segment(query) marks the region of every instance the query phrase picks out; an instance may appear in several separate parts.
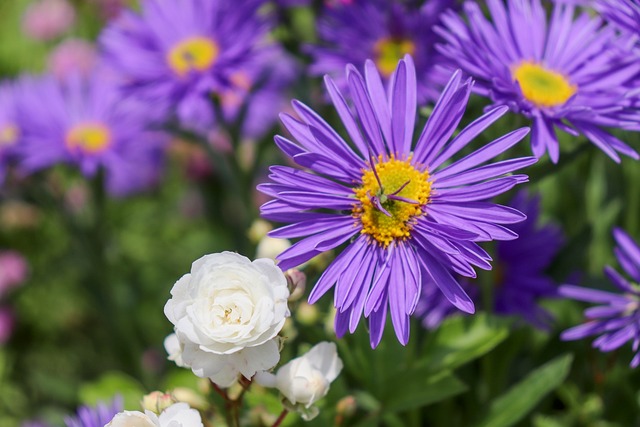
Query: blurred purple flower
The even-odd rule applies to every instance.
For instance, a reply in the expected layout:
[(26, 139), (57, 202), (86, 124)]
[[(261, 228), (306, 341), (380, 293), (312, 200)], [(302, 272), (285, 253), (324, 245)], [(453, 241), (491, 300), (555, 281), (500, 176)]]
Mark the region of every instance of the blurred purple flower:
[(640, 0), (595, 0), (595, 9), (608, 21), (621, 29), (637, 36), (640, 36)]
[(628, 85), (640, 70), (640, 61), (633, 55), (620, 55), (609, 47), (618, 42), (612, 28), (603, 26), (601, 20), (584, 12), (575, 17), (575, 6), (560, 4), (553, 5), (550, 20), (539, 0), (507, 0), (508, 9), (502, 0), (487, 0), (491, 21), (487, 19), (478, 3), (466, 2), (464, 7), (468, 22), (454, 12), (446, 12), (442, 19), (443, 25), (436, 30), (447, 41), (439, 49), (451, 62), (477, 80), (473, 91), (492, 100), (495, 105), (508, 105), (513, 112), (521, 114), (532, 121), (531, 143), (534, 156), (541, 157), (547, 151), (553, 163), (558, 162), (560, 150), (555, 128), (576, 136), (582, 134), (614, 160), (620, 162), (619, 153), (638, 160), (637, 151), (602, 128), (611, 127), (639, 128), (638, 111), (629, 111), (625, 108), (638, 101), (638, 94), (629, 92)]
[(16, 94), (17, 83), (9, 82), (4, 82), (0, 84), (0, 187), (3, 183), (5, 178), (7, 167), (12, 164), (15, 160), (19, 150), (19, 143), (21, 139), (21, 133), (17, 117)]
[(237, 72), (252, 61), (266, 43), (265, 36), (269, 27), (267, 19), (257, 11), (263, 0), (245, 0), (241, 4), (233, 0), (186, 0), (179, 2), (172, 0), (147, 0), (142, 2), (141, 14), (126, 10), (106, 28), (100, 39), (108, 63), (119, 73), (129, 93), (154, 103), (155, 108), (174, 112), (193, 111), (193, 105), (183, 106), (185, 102), (192, 104), (204, 101), (213, 94), (220, 94), (235, 87), (234, 78)]
[(29, 5), (23, 17), (22, 26), (23, 32), (28, 36), (34, 39), (46, 41), (53, 39), (61, 35), (69, 29), (73, 24), (75, 20), (75, 11), (72, 5), (66, 0), (36, 0)]
[(0, 297), (6, 294), (9, 290), (22, 284), (26, 280), (28, 272), (28, 266), (24, 257), (19, 252), (8, 250), (0, 251)]
[(626, 233), (620, 229), (615, 229), (613, 233), (617, 246), (614, 251), (619, 263), (623, 269), (631, 278), (631, 283), (610, 266), (605, 267), (604, 273), (609, 279), (622, 293), (615, 293), (569, 285), (560, 286), (560, 295), (581, 301), (602, 304), (597, 306), (588, 308), (584, 312), (587, 322), (582, 325), (568, 329), (561, 334), (561, 340), (577, 340), (596, 335), (600, 336), (593, 341), (593, 346), (604, 352), (613, 351), (631, 340), (632, 349), (635, 354), (630, 364), (631, 368), (636, 368), (640, 363), (640, 285), (640, 246)]
[(48, 61), (48, 71), (59, 79), (65, 79), (77, 75), (86, 77), (93, 71), (97, 61), (97, 54), (95, 46), (91, 43), (85, 40), (79, 39), (67, 39), (58, 45), (49, 56)]
[(113, 419), (115, 415), (123, 410), (123, 400), (121, 396), (116, 396), (109, 404), (101, 402), (94, 407), (84, 406), (79, 408), (76, 417), (66, 417), (65, 420), (66, 427), (103, 427)]
[(344, 67), (348, 64), (354, 64), (361, 72), (366, 59), (372, 59), (385, 80), (389, 79), (399, 60), (406, 54), (410, 54), (415, 60), (418, 85), (418, 105), (436, 100), (450, 73), (438, 72), (436, 65), (442, 58), (435, 48), (435, 44), (438, 39), (433, 30), (434, 25), (439, 22), (440, 13), (455, 5), (455, 0), (435, 0), (429, 1), (419, 8), (408, 6), (396, 0), (355, 0), (329, 3), (318, 22), (319, 45), (308, 47), (314, 59), (310, 68), (311, 74), (320, 75), (329, 74), (335, 79), (340, 89), (346, 88), (347, 84), (343, 74)]
[(130, 99), (124, 99), (111, 80), (110, 75), (102, 70), (97, 70), (88, 78), (75, 77), (59, 81), (51, 77), (35, 79), (21, 86), (19, 105), (19, 119), (24, 129), (23, 136), (21, 167), (28, 171), (34, 171), (60, 163), (76, 164), (85, 176), (93, 177), (101, 167), (106, 171), (106, 184), (108, 191), (114, 195), (123, 195), (146, 188), (156, 182), (160, 174), (166, 136), (156, 132), (148, 131), (149, 127), (157, 118), (148, 106)]
[[(538, 299), (557, 297), (558, 288), (554, 281), (544, 273), (561, 247), (564, 240), (560, 229), (556, 225), (548, 224), (538, 227), (540, 196), (528, 197), (525, 191), (519, 191), (510, 203), (512, 207), (524, 213), (527, 219), (510, 227), (512, 231), (518, 234), (518, 239), (496, 242), (497, 255), (494, 263), (493, 310), (496, 314), (508, 316), (514, 315), (541, 329), (547, 329), (552, 319), (550, 314), (538, 305)], [(424, 285), (420, 301), (416, 310), (416, 316), (423, 319), (423, 326), (433, 330), (447, 317), (456, 313), (439, 293), (435, 291), (436, 286), (429, 282)], [(481, 297), (478, 285), (470, 279), (464, 279), (460, 283), (474, 301)]]
[(475, 243), (481, 241), (514, 239), (518, 236), (503, 225), (522, 221), (526, 217), (517, 210), (486, 201), (527, 180), (526, 175), (504, 175), (536, 162), (532, 157), (512, 159), (481, 166), (517, 143), (528, 133), (528, 128), (521, 128), (503, 136), (460, 160), (451, 162), (451, 158), (507, 111), (507, 107), (493, 109), (467, 127), (450, 140), (466, 108), (472, 84), (471, 80), (462, 81), (460, 72), (452, 76), (415, 144), (413, 136), (417, 112), (415, 67), (409, 55), (399, 62), (387, 89), (372, 60), (365, 63), (365, 77), (351, 64), (345, 69), (354, 112), (329, 76), (325, 77), (327, 90), (351, 139), (349, 144), (318, 115), (302, 103), (294, 100), (293, 107), (301, 121), (286, 114), (281, 115), (282, 122), (298, 143), (276, 135), (277, 146), (305, 170), (281, 166), (271, 167), (271, 183), (259, 185), (259, 190), (275, 199), (261, 206), (262, 216), (266, 219), (291, 224), (269, 233), (274, 238), (303, 238), (278, 256), (279, 267), (284, 270), (297, 266), (324, 252), (350, 242), (321, 276), (310, 295), (309, 302), (314, 303), (335, 285), (334, 303), (337, 309), (335, 328), (338, 337), (355, 330), (363, 313), (369, 320), (371, 346), (378, 346), (389, 309), (398, 340), (405, 345), (409, 338), (409, 316), (414, 312), (424, 280), (433, 280), (452, 304), (466, 312), (474, 312), (474, 305), (452, 273), (475, 277), (474, 266), (490, 270), (489, 255)]

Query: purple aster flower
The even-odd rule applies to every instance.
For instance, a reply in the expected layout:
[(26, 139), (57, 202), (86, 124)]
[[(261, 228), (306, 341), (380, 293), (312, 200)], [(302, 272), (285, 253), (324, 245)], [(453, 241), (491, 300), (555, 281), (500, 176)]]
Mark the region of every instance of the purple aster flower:
[(640, 287), (640, 246), (626, 233), (620, 229), (614, 229), (613, 235), (618, 245), (613, 251), (623, 269), (631, 278), (633, 282), (630, 282), (610, 266), (605, 267), (604, 272), (609, 279), (622, 293), (616, 293), (568, 285), (561, 286), (559, 290), (561, 295), (581, 301), (602, 304), (585, 310), (584, 314), (588, 321), (584, 324), (564, 331), (560, 337), (564, 340), (578, 340), (589, 336), (600, 335), (593, 341), (593, 346), (604, 352), (615, 350), (631, 340), (635, 355), (629, 365), (635, 369), (640, 363)]
[(17, 118), (16, 95), (16, 87), (14, 83), (0, 83), (0, 186), (4, 181), (7, 167), (15, 161), (17, 153), (19, 149), (19, 142), (21, 138), (21, 134)]
[(621, 29), (635, 35), (640, 36), (640, 1), (636, 0), (595, 0), (595, 7), (605, 19), (619, 27)]
[(280, 166), (271, 168), (272, 183), (260, 185), (259, 190), (277, 199), (262, 205), (262, 214), (266, 219), (292, 224), (270, 232), (274, 238), (303, 238), (278, 256), (279, 266), (286, 270), (348, 242), (346, 247), (321, 276), (308, 299), (312, 304), (335, 285), (334, 303), (338, 310), (335, 327), (338, 337), (355, 330), (363, 313), (369, 320), (371, 343), (374, 348), (381, 339), (388, 309), (398, 338), (405, 345), (409, 338), (409, 316), (414, 312), (423, 282), (432, 279), (452, 304), (466, 312), (474, 312), (474, 304), (455, 279), (454, 273), (475, 278), (474, 266), (490, 270), (489, 255), (477, 245), (477, 241), (514, 239), (517, 235), (502, 225), (522, 221), (526, 216), (514, 209), (485, 201), (527, 180), (526, 175), (504, 175), (536, 162), (532, 156), (483, 165), (520, 141), (529, 132), (528, 127), (515, 130), (457, 161), (451, 162), (451, 158), (507, 111), (506, 107), (495, 108), (475, 121), (450, 140), (465, 110), (472, 85), (471, 79), (463, 81), (459, 72), (452, 76), (415, 144), (413, 138), (416, 115), (416, 76), (412, 58), (407, 55), (398, 65), (386, 90), (374, 63), (366, 61), (364, 78), (352, 64), (345, 69), (353, 111), (331, 78), (324, 77), (328, 92), (353, 144), (348, 143), (318, 115), (302, 103), (294, 100), (293, 107), (300, 120), (284, 113), (280, 118), (297, 143), (280, 136), (275, 137), (277, 145), (300, 166), (311, 171)]
[[(557, 286), (553, 280), (544, 273), (559, 250), (563, 242), (561, 230), (550, 223), (538, 228), (540, 197), (528, 197), (525, 191), (519, 191), (509, 204), (527, 216), (526, 220), (511, 226), (511, 230), (518, 234), (519, 238), (515, 240), (501, 241), (496, 243), (496, 257), (494, 261), (493, 294), (493, 313), (508, 316), (514, 315), (541, 329), (548, 329), (552, 316), (537, 304), (539, 299), (557, 296)], [(430, 329), (436, 328), (444, 319), (456, 312), (436, 290), (436, 285), (428, 281), (424, 286), (420, 301), (416, 310), (416, 316), (423, 319), (423, 325)], [(480, 295), (478, 285), (472, 280), (466, 278), (460, 281), (462, 286), (472, 299), (477, 301)]]
[[(240, 120), (241, 133), (243, 137), (252, 138), (262, 137), (277, 121), (277, 112), (286, 106), (285, 95), (287, 90), (298, 74), (299, 68), (298, 64), (279, 47), (272, 46), (262, 50), (254, 56), (251, 62), (237, 69), (230, 77), (230, 86), (222, 90), (218, 94), (223, 116), (222, 121), (230, 125)], [(183, 127), (201, 134), (208, 132), (215, 128), (217, 119), (212, 108), (211, 100), (203, 97), (191, 97), (180, 105), (179, 114)]]
[(451, 73), (443, 75), (433, 66), (440, 61), (441, 57), (435, 50), (436, 36), (433, 29), (443, 11), (455, 4), (454, 0), (431, 0), (418, 9), (391, 0), (355, 0), (325, 7), (325, 13), (318, 22), (318, 30), (320, 45), (309, 47), (314, 59), (310, 69), (312, 74), (319, 75), (329, 74), (335, 78), (341, 90), (348, 86), (343, 74), (344, 67), (348, 64), (355, 64), (361, 71), (366, 59), (372, 58), (384, 80), (388, 80), (400, 59), (406, 54), (410, 54), (415, 60), (418, 84), (418, 102), (421, 106), (427, 101), (436, 101), (440, 89)]
[(66, 427), (103, 427), (113, 419), (115, 415), (123, 410), (123, 400), (121, 396), (116, 396), (111, 403), (107, 404), (102, 402), (98, 403), (96, 407), (83, 406), (79, 408), (76, 417), (66, 417), (65, 420)]
[(97, 71), (87, 79), (77, 77), (61, 81), (51, 77), (32, 80), (21, 87), (19, 106), (19, 119), (23, 133), (23, 142), (21, 148), (21, 166), (28, 171), (35, 171), (60, 163), (76, 164), (85, 176), (93, 177), (100, 168), (105, 169), (107, 189), (117, 194), (122, 194), (141, 189), (150, 183), (150, 174), (159, 175), (158, 160), (165, 144), (165, 136), (147, 129), (157, 117), (151, 115), (147, 106), (130, 100), (123, 99), (107, 73)]
[(101, 41), (108, 63), (120, 73), (130, 93), (154, 102), (160, 108), (179, 107), (183, 101), (220, 92), (234, 86), (233, 77), (238, 68), (252, 61), (268, 28), (267, 21), (256, 12), (263, 0), (246, 0), (240, 4), (233, 0), (185, 0), (178, 2), (174, 0), (145, 0), (140, 14), (125, 10), (102, 34)]
[(508, 7), (500, 0), (487, 0), (492, 22), (486, 19), (479, 5), (474, 2), (464, 3), (468, 22), (452, 12), (445, 12), (442, 19), (443, 27), (436, 30), (445, 38), (446, 44), (438, 46), (439, 50), (458, 67), (476, 79), (475, 92), (491, 99), (496, 104), (508, 105), (511, 110), (532, 120), (531, 142), (533, 153), (540, 158), (546, 151), (555, 164), (559, 158), (559, 145), (555, 128), (574, 135), (582, 134), (618, 163), (619, 153), (638, 160), (638, 153), (619, 139), (607, 132), (603, 127), (625, 127), (629, 114), (623, 106), (631, 104), (628, 84), (640, 70), (640, 63), (635, 56), (615, 56), (609, 47), (616, 42), (614, 29), (602, 26), (601, 20), (583, 13), (574, 18), (575, 6), (565, 4), (555, 4), (549, 20), (539, 0), (507, 0)]

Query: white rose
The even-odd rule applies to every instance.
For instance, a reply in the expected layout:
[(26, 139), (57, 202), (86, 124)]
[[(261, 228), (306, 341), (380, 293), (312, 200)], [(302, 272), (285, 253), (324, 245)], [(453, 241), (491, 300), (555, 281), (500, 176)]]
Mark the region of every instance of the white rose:
[(148, 410), (144, 413), (137, 411), (124, 411), (115, 415), (115, 417), (104, 427), (203, 427), (203, 425), (200, 414), (197, 410), (190, 408), (188, 404), (184, 403), (175, 403), (167, 408), (158, 416), (154, 413)]
[(249, 379), (256, 371), (273, 367), (279, 360), (279, 347), (275, 338), (282, 328), (289, 313), (287, 302), (289, 292), (284, 274), (271, 259), (258, 259), (252, 262), (245, 257), (235, 253), (224, 252), (217, 254), (207, 255), (194, 262), (190, 273), (180, 278), (171, 291), (172, 297), (165, 306), (165, 314), (172, 323), (182, 351), (180, 359), (175, 343), (170, 340), (168, 350), (174, 360), (191, 367), (196, 375), (210, 378), (220, 386), (229, 386), (240, 373)]
[(302, 356), (292, 360), (280, 368), (275, 375), (262, 372), (255, 378), (259, 383), (266, 386), (275, 386), (293, 405), (300, 404), (307, 408), (326, 395), (332, 382), (339, 374), (344, 364), (337, 355), (336, 344), (328, 342), (321, 342), (313, 347), (309, 352)]

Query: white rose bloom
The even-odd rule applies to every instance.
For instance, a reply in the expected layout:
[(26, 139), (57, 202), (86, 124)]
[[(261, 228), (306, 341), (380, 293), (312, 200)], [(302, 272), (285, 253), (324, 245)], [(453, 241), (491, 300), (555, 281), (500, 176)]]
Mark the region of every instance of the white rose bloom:
[(247, 258), (236, 253), (225, 252), (205, 256), (194, 262), (190, 273), (180, 278), (171, 291), (172, 297), (165, 306), (165, 315), (172, 322), (180, 347), (170, 338), (167, 348), (171, 358), (190, 367), (196, 375), (210, 378), (220, 386), (230, 386), (240, 373), (249, 379), (258, 370), (269, 369), (277, 364), (279, 357), (279, 350), (276, 338), (289, 314), (287, 303), (289, 292), (284, 274), (271, 259), (258, 259), (252, 262)]
[(280, 368), (275, 375), (262, 372), (256, 378), (259, 383), (266, 386), (275, 386), (293, 405), (300, 404), (307, 408), (326, 395), (332, 382), (339, 374), (343, 366), (342, 360), (338, 357), (335, 343), (321, 342), (313, 347), (310, 351), (302, 356), (292, 360)]
[(167, 408), (158, 416), (154, 413), (148, 410), (144, 413), (137, 411), (124, 411), (116, 415), (105, 427), (203, 427), (203, 425), (200, 414), (197, 410), (190, 408), (188, 404), (184, 403), (175, 403)]

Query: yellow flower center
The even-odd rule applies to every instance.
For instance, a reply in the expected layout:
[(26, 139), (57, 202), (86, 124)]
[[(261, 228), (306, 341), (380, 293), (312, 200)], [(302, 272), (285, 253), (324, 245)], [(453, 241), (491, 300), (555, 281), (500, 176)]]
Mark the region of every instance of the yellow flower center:
[(525, 98), (534, 104), (541, 107), (551, 107), (564, 104), (577, 90), (577, 86), (573, 85), (569, 82), (567, 77), (560, 73), (553, 71), (533, 62), (524, 61), (512, 69), (512, 76), (519, 84), (522, 92)]
[(186, 39), (174, 46), (167, 55), (167, 61), (172, 70), (179, 76), (183, 76), (193, 71), (204, 71), (210, 68), (215, 62), (219, 53), (219, 47), (214, 41), (208, 38), (199, 36)]
[(380, 72), (386, 77), (390, 77), (394, 71), (398, 63), (404, 56), (406, 54), (414, 55), (416, 49), (415, 45), (412, 41), (407, 39), (387, 38), (382, 38), (374, 45), (375, 62)]
[(0, 128), (0, 148), (10, 146), (16, 143), (18, 139), (19, 135), (19, 131), (18, 127), (12, 124), (8, 124)]
[(101, 124), (97, 123), (87, 123), (75, 126), (66, 134), (66, 145), (70, 151), (80, 151), (89, 154), (95, 154), (103, 151), (111, 144), (111, 134), (108, 128)]
[[(406, 160), (400, 160), (393, 157), (387, 160), (380, 156), (374, 169), (364, 171), (362, 178), (362, 186), (354, 189), (356, 197), (360, 203), (354, 207), (352, 213), (363, 224), (361, 233), (367, 234), (377, 241), (380, 245), (386, 247), (394, 240), (404, 240), (410, 237), (410, 233), (416, 218), (425, 214), (423, 208), (428, 202), (431, 191), (431, 185), (428, 172), (416, 169), (410, 162), (410, 158)], [(379, 209), (375, 202), (377, 200), (386, 213)], [(382, 185), (381, 189), (376, 176), (376, 172)]]

